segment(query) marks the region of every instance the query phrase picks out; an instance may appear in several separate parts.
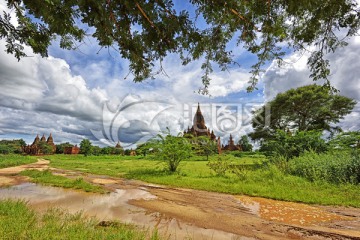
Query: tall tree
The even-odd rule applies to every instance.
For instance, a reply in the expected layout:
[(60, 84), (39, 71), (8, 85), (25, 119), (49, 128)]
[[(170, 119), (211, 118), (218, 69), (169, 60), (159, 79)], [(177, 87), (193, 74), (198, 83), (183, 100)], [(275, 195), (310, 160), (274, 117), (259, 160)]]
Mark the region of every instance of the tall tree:
[(83, 139), (80, 143), (80, 152), (86, 156), (91, 155), (92, 153), (92, 143), (87, 139)]
[(238, 145), (240, 145), (243, 151), (249, 151), (251, 152), (253, 148), (253, 145), (251, 144), (247, 135), (243, 135), (238, 142)]
[(208, 161), (209, 160), (209, 156), (217, 153), (218, 149), (217, 148), (217, 143), (209, 138), (208, 136), (201, 136), (199, 137), (193, 137), (191, 140), (192, 144), (195, 149), (196, 154), (206, 156), (206, 160)]
[(156, 153), (157, 157), (165, 162), (170, 172), (175, 172), (181, 161), (190, 156), (191, 154), (191, 145), (188, 139), (183, 137), (179, 134), (178, 136), (172, 136), (169, 131), (165, 136), (158, 135), (159, 140), (155, 146), (158, 150)]
[[(209, 76), (212, 71), (212, 62), (218, 63), (223, 71), (234, 62), (234, 55), (228, 47), (230, 41), (234, 40), (248, 51), (257, 56), (258, 60), (252, 67), (249, 91), (254, 88), (265, 63), (274, 59), (280, 60), (285, 51), (284, 42), (293, 50), (305, 51), (310, 46), (316, 46), (308, 62), (314, 79), (327, 79), (330, 73), (328, 60), (324, 57), (328, 52), (333, 52), (339, 47), (345, 46), (349, 38), (357, 34), (360, 24), (359, 4), (354, 0), (324, 0), (320, 1), (298, 0), (274, 0), (270, 1), (260, 0), (250, 1), (228, 0), (185, 0), (186, 8), (174, 7), (174, 0), (158, 0), (154, 1), (142, 0), (89, 0), (85, 1), (71, 0), (6, 0), (10, 12), (4, 12), (0, 19), (0, 38), (6, 39), (7, 53), (13, 53), (19, 59), (24, 56), (23, 45), (29, 45), (35, 52), (47, 57), (47, 50), (53, 39), (58, 38), (61, 48), (74, 49), (89, 33), (96, 39), (101, 47), (107, 48), (112, 47), (117, 48), (121, 56), (130, 61), (130, 70), (134, 75), (134, 81), (142, 81), (160, 70), (151, 71), (156, 62), (161, 62), (168, 53), (179, 53), (183, 64), (199, 59), (205, 59), (202, 67), (204, 74), (202, 81), (204, 85), (202, 92), (206, 93), (210, 80)], [(10, 16), (11, 11), (15, 13), (17, 20), (15, 25)]]
[(275, 98), (266, 105), (255, 111), (252, 120), (252, 125), (255, 131), (249, 135), (255, 140), (270, 138), (275, 134), (276, 130), (293, 131), (326, 130), (332, 132), (335, 130), (340, 130), (340, 128), (331, 124), (336, 123), (352, 110), (356, 103), (354, 100), (337, 94), (332, 94), (330, 90), (314, 84), (305, 86), (295, 89), (291, 89), (283, 93), (279, 93)]

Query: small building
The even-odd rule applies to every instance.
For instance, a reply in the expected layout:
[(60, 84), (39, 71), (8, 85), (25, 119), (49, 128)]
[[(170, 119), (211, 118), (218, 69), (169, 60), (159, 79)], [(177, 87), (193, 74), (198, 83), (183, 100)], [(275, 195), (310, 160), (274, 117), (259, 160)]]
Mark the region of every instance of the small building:
[(75, 154), (73, 155), (79, 154), (80, 150), (80, 148), (76, 145), (72, 147), (65, 147), (64, 150), (64, 154)]
[(136, 151), (131, 149), (130, 152), (130, 156), (136, 156)]
[(235, 145), (234, 141), (233, 140), (232, 136), (230, 133), (230, 137), (228, 143), (228, 144), (222, 147), (222, 150), (227, 151), (241, 151), (242, 149), (240, 145)]

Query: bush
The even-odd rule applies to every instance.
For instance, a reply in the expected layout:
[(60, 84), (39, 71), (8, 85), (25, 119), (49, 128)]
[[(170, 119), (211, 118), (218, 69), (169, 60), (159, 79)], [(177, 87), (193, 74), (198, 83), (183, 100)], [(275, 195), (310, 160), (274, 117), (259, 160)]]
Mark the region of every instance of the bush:
[(207, 164), (210, 168), (211, 169), (219, 176), (225, 176), (226, 171), (229, 169), (229, 163), (228, 159), (221, 158), (220, 156), (219, 156), (216, 161), (209, 161)]
[(360, 148), (360, 132), (358, 131), (351, 131), (349, 132), (344, 132), (339, 134), (329, 141), (329, 144), (330, 148), (335, 149), (353, 149)]
[(250, 171), (249, 165), (231, 165), (230, 170), (231, 168), (231, 172), (237, 176), (240, 180), (245, 180), (247, 176)]
[(292, 159), (289, 163), (289, 170), (291, 174), (307, 178), (307, 179), (312, 181), (321, 180), (334, 183), (345, 183), (360, 184), (360, 151), (337, 151), (335, 152), (331, 152), (320, 154), (313, 152), (309, 152), (297, 158)]
[(173, 136), (169, 134), (168, 132), (166, 136), (158, 135), (159, 140), (157, 143), (156, 147), (158, 150), (158, 152), (156, 152), (156, 156), (161, 160), (165, 161), (167, 167), (170, 172), (175, 172), (181, 161), (187, 158), (191, 155), (191, 145), (187, 139), (183, 137), (179, 134), (178, 136)]
[(313, 151), (317, 153), (321, 153), (327, 151), (327, 146), (325, 141), (321, 137), (322, 133), (317, 131), (298, 131), (294, 133), (278, 130), (273, 138), (264, 142), (260, 149), (265, 155), (270, 156), (278, 156), (280, 155), (288, 159), (299, 156), (306, 151)]
[(289, 165), (288, 159), (285, 156), (281, 155), (275, 155), (270, 158), (270, 163), (271, 163), (278, 168), (277, 169), (284, 173), (286, 173), (288, 171)]

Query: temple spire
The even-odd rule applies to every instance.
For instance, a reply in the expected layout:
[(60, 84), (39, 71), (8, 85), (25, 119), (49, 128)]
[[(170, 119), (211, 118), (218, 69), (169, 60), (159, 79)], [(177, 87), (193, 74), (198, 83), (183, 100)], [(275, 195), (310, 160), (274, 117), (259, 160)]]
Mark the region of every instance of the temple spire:
[(198, 107), (196, 112), (194, 116), (193, 123), (193, 125), (196, 131), (200, 131), (205, 132), (203, 131), (207, 132), (207, 128), (206, 127), (204, 118), (200, 109), (200, 105), (198, 102)]
[(45, 135), (44, 133), (40, 140), (41, 142), (45, 142), (46, 140)]
[(233, 138), (231, 133), (230, 136), (229, 142), (230, 144), (234, 144)]
[(47, 143), (51, 143), (52, 145), (53, 141), (53, 138), (51, 132), (47, 140)]

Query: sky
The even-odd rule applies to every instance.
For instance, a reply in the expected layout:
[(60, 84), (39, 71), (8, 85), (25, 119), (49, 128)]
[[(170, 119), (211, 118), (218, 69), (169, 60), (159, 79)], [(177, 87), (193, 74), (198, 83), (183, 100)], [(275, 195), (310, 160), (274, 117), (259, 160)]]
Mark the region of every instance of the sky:
[[(238, 46), (230, 45), (240, 62), (240, 67), (232, 68), (227, 72), (223, 72), (216, 68), (211, 76), (210, 96), (198, 95), (197, 91), (201, 86), (201, 77), (203, 73), (201, 69), (201, 60), (182, 66), (177, 54), (169, 54), (162, 63), (166, 74), (156, 76), (154, 80), (147, 80), (141, 83), (133, 83), (128, 70), (129, 63), (123, 59), (114, 51), (101, 50), (93, 38), (87, 38), (80, 48), (74, 51), (60, 49), (56, 43), (49, 48), (49, 57), (45, 58), (32, 53), (30, 49), (25, 48), (29, 56), (18, 61), (14, 56), (5, 53), (5, 42), (0, 39), (0, 139), (15, 139), (22, 138), (30, 145), (37, 134), (47, 136), (52, 133), (55, 143), (70, 142), (77, 145), (85, 138), (90, 139), (96, 146), (115, 145), (119, 140), (125, 148), (135, 147), (137, 143), (145, 141), (161, 132), (169, 130), (174, 135), (192, 126), (192, 119), (199, 102), (207, 125), (226, 143), (231, 133), (237, 142), (241, 135), (251, 132), (251, 111), (275, 97), (277, 93), (312, 83), (307, 64), (308, 54), (290, 53), (284, 58), (288, 64), (280, 67), (274, 62), (268, 64), (256, 91), (247, 94), (246, 89), (248, 85), (250, 67), (255, 59)], [(331, 81), (341, 94), (360, 102), (360, 36), (351, 40), (348, 46), (328, 56), (331, 64)], [(339, 125), (345, 130), (359, 130), (360, 105), (358, 103), (353, 111)], [(7, 9), (4, 0), (0, 0), (0, 11)]]

